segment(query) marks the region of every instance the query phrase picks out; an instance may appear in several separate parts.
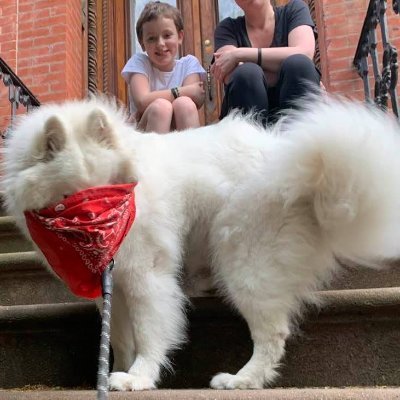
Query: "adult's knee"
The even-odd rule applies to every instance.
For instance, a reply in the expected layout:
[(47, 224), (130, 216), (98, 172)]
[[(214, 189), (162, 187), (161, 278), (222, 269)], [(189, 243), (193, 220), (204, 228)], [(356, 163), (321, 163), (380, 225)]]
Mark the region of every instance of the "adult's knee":
[(230, 80), (228, 84), (231, 86), (239, 87), (241, 90), (245, 90), (248, 88), (259, 88), (261, 84), (263, 86), (265, 81), (263, 69), (259, 65), (250, 62), (246, 62), (236, 67), (231, 76)]
[(264, 115), (268, 110), (268, 98), (267, 85), (262, 68), (256, 64), (251, 62), (241, 64), (233, 71), (228, 84), (225, 89), (225, 95), (220, 117), (222, 118), (229, 113), (230, 110), (235, 109), (241, 109), (244, 113), (251, 112), (262, 112)]
[(303, 79), (314, 81), (317, 83), (319, 80), (319, 75), (315, 67), (314, 62), (310, 58), (303, 54), (295, 54), (286, 58), (283, 62), (281, 68), (281, 74), (286, 78), (294, 80), (305, 80)]

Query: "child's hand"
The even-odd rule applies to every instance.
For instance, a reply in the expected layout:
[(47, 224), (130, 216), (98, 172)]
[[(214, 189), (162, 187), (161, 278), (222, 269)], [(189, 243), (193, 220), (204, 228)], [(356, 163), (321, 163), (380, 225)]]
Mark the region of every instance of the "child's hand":
[(204, 101), (205, 93), (204, 85), (203, 81), (198, 81), (191, 84), (187, 85), (184, 86), (181, 94), (189, 97), (198, 105), (202, 105)]

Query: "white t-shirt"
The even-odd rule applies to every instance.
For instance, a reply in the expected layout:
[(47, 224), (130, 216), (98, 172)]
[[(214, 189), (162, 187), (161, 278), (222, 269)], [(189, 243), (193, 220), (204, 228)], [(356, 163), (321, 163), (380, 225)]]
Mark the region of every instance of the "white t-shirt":
[[(153, 67), (146, 53), (139, 53), (134, 55), (128, 60), (121, 73), (128, 84), (132, 73), (139, 73), (144, 75), (149, 79), (150, 91), (164, 90), (182, 86), (184, 79), (190, 75), (196, 73), (200, 74), (202, 80), (206, 78), (206, 72), (199, 62), (197, 58), (192, 55), (188, 55), (176, 60), (175, 66), (172, 71), (165, 72)], [(136, 112), (136, 108), (132, 100), (130, 103), (131, 113)]]

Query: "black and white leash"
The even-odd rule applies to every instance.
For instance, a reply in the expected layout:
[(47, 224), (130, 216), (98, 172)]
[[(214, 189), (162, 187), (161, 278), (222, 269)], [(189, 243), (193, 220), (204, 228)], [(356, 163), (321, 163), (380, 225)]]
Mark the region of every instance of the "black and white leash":
[(102, 274), (102, 291), (103, 299), (102, 320), (100, 344), (99, 352), (97, 380), (97, 400), (108, 400), (108, 385), (109, 365), (110, 343), (110, 330), (112, 299), (113, 282), (112, 277), (112, 271), (114, 267), (114, 260), (112, 260)]

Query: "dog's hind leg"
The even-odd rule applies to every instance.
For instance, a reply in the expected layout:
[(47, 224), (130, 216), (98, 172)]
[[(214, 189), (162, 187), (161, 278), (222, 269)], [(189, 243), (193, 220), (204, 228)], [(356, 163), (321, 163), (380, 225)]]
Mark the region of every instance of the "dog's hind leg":
[(284, 347), (286, 338), (289, 334), (289, 330), (288, 315), (278, 302), (274, 305), (274, 299), (267, 299), (266, 295), (262, 301), (258, 298), (249, 295), (248, 290), (243, 290), (243, 285), (239, 285), (229, 284), (228, 291), (231, 299), (247, 322), (250, 330), (254, 346), (252, 356), (248, 362), (240, 369), (236, 375), (225, 373), (216, 374), (211, 381), (210, 386), (215, 389), (257, 389), (262, 388), (267, 384), (272, 382), (277, 375), (275, 369), (284, 353)]

